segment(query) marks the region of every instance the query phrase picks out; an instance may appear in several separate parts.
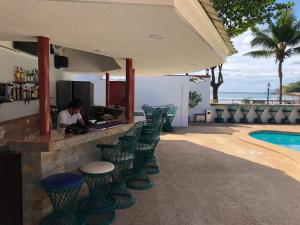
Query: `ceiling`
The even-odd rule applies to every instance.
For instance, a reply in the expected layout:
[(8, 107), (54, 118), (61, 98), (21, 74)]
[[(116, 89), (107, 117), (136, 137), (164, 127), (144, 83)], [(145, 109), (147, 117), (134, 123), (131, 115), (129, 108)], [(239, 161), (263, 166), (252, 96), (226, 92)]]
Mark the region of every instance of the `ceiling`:
[(108, 56), (115, 58), (122, 69), (116, 70), (114, 74), (124, 74), (125, 58), (132, 58), (137, 75), (156, 75), (173, 74), (198, 71), (223, 62), (226, 56), (231, 53), (197, 0), (86, 0), (28, 0), (24, 1), (14, 0), (0, 0), (0, 8), (4, 10), (0, 14), (0, 21), (6, 21), (1, 23), (0, 40), (29, 41), (35, 41), (37, 36), (45, 36), (50, 38), (51, 43), (62, 46)]

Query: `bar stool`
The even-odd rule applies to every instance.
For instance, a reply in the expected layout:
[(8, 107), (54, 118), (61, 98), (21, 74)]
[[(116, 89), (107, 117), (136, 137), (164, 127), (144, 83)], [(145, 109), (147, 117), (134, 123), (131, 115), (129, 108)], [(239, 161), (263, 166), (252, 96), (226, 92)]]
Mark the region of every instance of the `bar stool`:
[(100, 144), (96, 146), (100, 148), (102, 157), (101, 159), (112, 163), (116, 166), (112, 176), (113, 178), (113, 182), (111, 190), (111, 194), (112, 194), (116, 201), (116, 209), (123, 209), (128, 208), (133, 205), (135, 201), (133, 197), (129, 191), (126, 185), (126, 180), (129, 168), (135, 156), (135, 150), (137, 142), (140, 136), (141, 131), (143, 127), (143, 122), (138, 122), (133, 126), (120, 138), (118, 143), (114, 145), (115, 144)]
[(242, 118), (240, 119), (240, 123), (247, 123), (249, 122), (247, 118), (247, 116), (249, 113), (251, 109), (251, 106), (249, 105), (243, 105), (240, 110), (242, 114)]
[(284, 118), (282, 119), (282, 123), (289, 124), (291, 123), (289, 119), (289, 117), (292, 111), (293, 111), (293, 107), (291, 106), (286, 106), (282, 109), (283, 115), (284, 113)]
[(155, 146), (156, 148), (157, 142), (158, 128), (162, 121), (162, 116), (148, 126), (144, 126), (140, 137), (138, 142), (136, 146), (135, 154), (135, 158), (133, 162), (133, 168), (127, 179), (127, 187), (138, 190), (144, 190), (152, 188), (153, 184), (146, 172), (146, 168), (145, 168), (147, 160), (151, 159), (153, 157)]
[(174, 128), (172, 126), (172, 122), (175, 117), (177, 109), (177, 107), (172, 104), (168, 104), (170, 105), (167, 105), (166, 116), (165, 123), (164, 121), (163, 127), (163, 131), (168, 132), (174, 132)]
[(156, 143), (154, 149), (153, 154), (151, 158), (147, 159), (145, 166), (146, 172), (148, 174), (159, 174), (160, 172), (160, 171), (159, 167), (157, 163), (157, 159), (155, 153), (156, 148), (158, 143), (159, 143), (160, 139), (160, 137), (162, 129), (165, 119), (166, 118), (162, 118), (161, 123), (158, 128), (158, 132), (156, 140)]
[(215, 122), (218, 123), (223, 123), (224, 121), (223, 115), (224, 109), (216, 108), (218, 109), (215, 109), (217, 117), (215, 118)]
[(254, 122), (257, 123), (263, 123), (262, 118), (263, 113), (265, 109), (265, 106), (261, 105), (263, 106), (256, 106), (255, 111), (257, 117), (255, 118)]
[(280, 106), (273, 106), (269, 108), (269, 112), (271, 116), (268, 120), (268, 123), (274, 124), (278, 123), (277, 122), (275, 117), (278, 112), (280, 108)]
[(96, 161), (80, 167), (80, 171), (83, 175), (88, 187), (89, 191), (89, 196), (83, 199), (79, 203), (79, 209), (87, 215), (89, 221), (88, 225), (106, 225), (110, 224), (114, 221), (115, 215), (115, 202), (114, 198), (110, 195), (110, 191), (112, 178), (112, 174), (115, 168), (114, 164), (108, 162), (100, 161)]
[[(297, 118), (296, 121), (297, 125), (298, 124), (300, 123), (300, 118)], [(298, 117), (300, 116), (300, 109), (295, 110), (297, 111)]]
[(74, 209), (75, 207), (75, 202), (79, 191), (84, 181), (84, 179), (82, 175), (75, 173), (60, 173), (48, 177), (42, 180), (41, 183), (42, 186), (48, 195), (50, 199), (53, 206), (53, 212), (45, 217), (40, 224), (43, 225), (83, 225), (87, 224), (87, 220), (84, 214), (80, 213), (75, 213)]
[(236, 112), (237, 112), (239, 105), (236, 105), (232, 104), (234, 105), (230, 105), (228, 106), (228, 110), (230, 117), (228, 119), (228, 123), (234, 123), (236, 122), (234, 117)]

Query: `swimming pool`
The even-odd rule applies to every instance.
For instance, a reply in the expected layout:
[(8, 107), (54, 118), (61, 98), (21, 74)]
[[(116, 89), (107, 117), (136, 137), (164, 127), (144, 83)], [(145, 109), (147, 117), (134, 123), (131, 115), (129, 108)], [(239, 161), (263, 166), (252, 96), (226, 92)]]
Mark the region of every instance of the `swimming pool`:
[(254, 132), (250, 133), (250, 136), (259, 140), (260, 140), (274, 144), (289, 148), (294, 150), (300, 152), (300, 133), (285, 132), (267, 131), (256, 131), (258, 132)]

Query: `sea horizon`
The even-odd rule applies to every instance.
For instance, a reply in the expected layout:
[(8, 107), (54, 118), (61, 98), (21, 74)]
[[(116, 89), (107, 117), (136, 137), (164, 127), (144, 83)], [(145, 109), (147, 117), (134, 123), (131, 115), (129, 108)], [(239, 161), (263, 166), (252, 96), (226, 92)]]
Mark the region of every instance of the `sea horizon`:
[[(245, 99), (254, 100), (267, 100), (267, 92), (245, 92), (237, 91), (233, 92), (227, 91), (221, 91), (218, 96), (219, 98), (219, 100), (241, 100)], [(269, 100), (277, 100), (279, 99), (279, 95), (278, 94), (270, 93), (269, 98)], [(298, 97), (283, 95), (283, 100), (296, 100), (297, 98)], [(212, 99), (212, 95), (211, 93), (211, 97)]]

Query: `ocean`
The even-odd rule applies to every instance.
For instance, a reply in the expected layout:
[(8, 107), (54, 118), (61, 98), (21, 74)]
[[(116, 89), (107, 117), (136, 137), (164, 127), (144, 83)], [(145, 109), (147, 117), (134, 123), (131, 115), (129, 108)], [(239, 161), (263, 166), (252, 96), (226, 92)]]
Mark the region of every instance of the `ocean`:
[[(267, 93), (263, 92), (219, 92), (219, 102), (223, 101), (226, 102), (243, 100), (245, 98), (252, 100), (267, 100)], [(278, 100), (279, 98), (280, 97), (276, 94), (270, 94), (269, 100)], [(283, 99), (284, 100), (297, 100), (297, 97), (291, 96), (285, 96), (284, 94)], [(211, 97), (212, 99), (212, 95), (211, 93)]]

